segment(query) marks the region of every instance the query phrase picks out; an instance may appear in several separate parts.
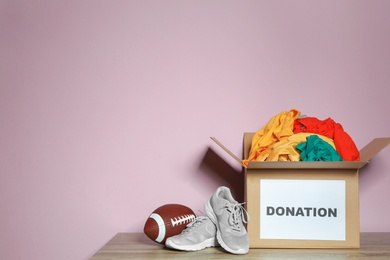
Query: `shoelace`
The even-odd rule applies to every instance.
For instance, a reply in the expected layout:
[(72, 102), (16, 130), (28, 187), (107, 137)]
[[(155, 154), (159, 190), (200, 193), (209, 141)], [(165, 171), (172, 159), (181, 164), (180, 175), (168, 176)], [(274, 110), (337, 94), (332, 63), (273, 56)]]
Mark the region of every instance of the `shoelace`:
[(186, 229), (183, 230), (182, 233), (187, 233), (191, 231), (191, 229), (192, 229), (199, 225), (206, 219), (208, 218), (204, 216), (198, 216), (198, 217), (194, 219), (191, 223), (187, 224)]
[(247, 223), (250, 219), (250, 217), (248, 213), (242, 205), (246, 203), (239, 203), (235, 204), (229, 204), (225, 206), (227, 209), (229, 213), (229, 217), (228, 218), (229, 224), (233, 230), (240, 231), (242, 227), (242, 223)]

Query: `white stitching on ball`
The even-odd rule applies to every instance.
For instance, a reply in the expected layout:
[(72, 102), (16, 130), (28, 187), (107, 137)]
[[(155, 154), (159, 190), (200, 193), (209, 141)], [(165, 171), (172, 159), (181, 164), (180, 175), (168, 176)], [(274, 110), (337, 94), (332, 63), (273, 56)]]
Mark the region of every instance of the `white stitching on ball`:
[(171, 218), (172, 227), (173, 226), (185, 224), (187, 224), (191, 222), (195, 219), (195, 215), (191, 214), (187, 214), (187, 215), (177, 217), (176, 219), (176, 217), (173, 219)]

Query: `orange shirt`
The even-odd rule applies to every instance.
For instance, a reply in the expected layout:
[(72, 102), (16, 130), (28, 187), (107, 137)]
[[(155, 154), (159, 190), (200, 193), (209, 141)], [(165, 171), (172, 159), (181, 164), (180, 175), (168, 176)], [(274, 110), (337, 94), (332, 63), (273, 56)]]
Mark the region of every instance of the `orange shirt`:
[(284, 111), (275, 116), (261, 129), (253, 136), (251, 148), (248, 159), (242, 161), (242, 165), (247, 166), (249, 161), (265, 161), (270, 153), (271, 146), (275, 143), (294, 134), (293, 129), (295, 119), (300, 115), (300, 111), (293, 109), (289, 111)]
[(301, 159), (300, 152), (296, 149), (296, 145), (298, 144), (307, 142), (307, 137), (314, 135), (319, 137), (323, 141), (327, 143), (335, 150), (335, 147), (333, 139), (321, 135), (310, 133), (297, 133), (299, 134), (294, 134), (278, 142), (273, 144), (270, 148), (270, 153), (266, 159), (266, 161), (300, 161)]

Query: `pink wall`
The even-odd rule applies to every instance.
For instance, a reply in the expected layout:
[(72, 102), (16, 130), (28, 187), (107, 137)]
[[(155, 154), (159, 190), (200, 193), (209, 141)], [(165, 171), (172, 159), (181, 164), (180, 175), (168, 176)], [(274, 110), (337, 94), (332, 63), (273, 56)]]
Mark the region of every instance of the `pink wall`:
[[(330, 117), (341, 123), (360, 149), (373, 138), (390, 135), (389, 106), (390, 58), (390, 1), (181, 1), (28, 1), (2, 0), (0, 8), (0, 259), (87, 259), (118, 232), (141, 232), (147, 215), (159, 205), (175, 202), (187, 205), (198, 211), (219, 185), (229, 185), (238, 199), (242, 199), (242, 169), (211, 142), (208, 136), (216, 136), (237, 154), (241, 155), (243, 131), (257, 131), (274, 115), (281, 111), (296, 108), (309, 115), (323, 119)], [(390, 231), (390, 204), (386, 201), (390, 194), (390, 149), (386, 148), (361, 171), (361, 231)]]

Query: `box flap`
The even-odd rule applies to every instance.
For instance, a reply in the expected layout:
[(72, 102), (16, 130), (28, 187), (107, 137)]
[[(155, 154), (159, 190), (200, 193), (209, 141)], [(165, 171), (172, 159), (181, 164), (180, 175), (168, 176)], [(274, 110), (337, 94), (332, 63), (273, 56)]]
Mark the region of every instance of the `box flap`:
[(218, 140), (214, 137), (210, 137), (212, 140), (226, 152), (234, 159), (240, 164), (242, 164), (242, 160), (239, 158), (234, 154), (227, 148)]
[(385, 137), (383, 138), (376, 138), (374, 139), (359, 151), (360, 155), (360, 160), (363, 161), (367, 162), (384, 148), (390, 143), (390, 137)]

